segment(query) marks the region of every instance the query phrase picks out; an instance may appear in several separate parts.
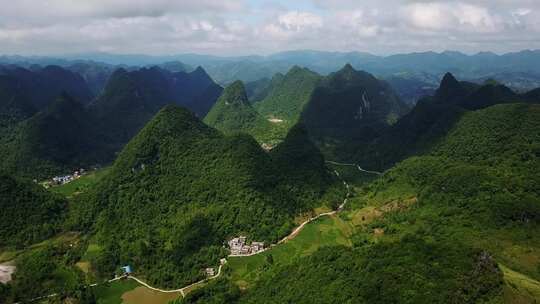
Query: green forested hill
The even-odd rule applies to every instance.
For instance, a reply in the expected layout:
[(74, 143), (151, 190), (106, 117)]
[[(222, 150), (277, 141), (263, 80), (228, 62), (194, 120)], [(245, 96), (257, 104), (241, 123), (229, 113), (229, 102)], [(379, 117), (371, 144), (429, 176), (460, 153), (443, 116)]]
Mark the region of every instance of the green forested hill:
[(249, 103), (243, 84), (239, 82), (232, 83), (207, 116), (205, 122), (226, 133), (237, 132), (247, 133), (255, 137), (258, 141), (273, 147), (284, 139), (288, 132), (299, 120), (300, 114), (309, 100), (314, 89), (322, 77), (306, 68), (293, 67), (286, 75), (276, 74), (266, 85), (263, 91), (258, 93), (258, 100), (253, 103)]
[(409, 156), (426, 153), (436, 145), (467, 112), (496, 105), (516, 102), (539, 103), (540, 99), (536, 100), (530, 97), (535, 93), (530, 93), (519, 95), (504, 86), (496, 84), (487, 84), (482, 86), (458, 81), (450, 74), (446, 74), (434, 96), (424, 98), (418, 102), (414, 108), (394, 125), (368, 144), (358, 145), (345, 152), (350, 154), (349, 159), (353, 158), (358, 160), (362, 165), (371, 168), (386, 169)]
[[(58, 85), (46, 92), (47, 100), (40, 103), (47, 103), (41, 108), (34, 107), (35, 101), (30, 98), (40, 89), (41, 82), (27, 88), (7, 75), (0, 75), (0, 151), (5, 157), (0, 167), (14, 174), (35, 178), (46, 178), (56, 174), (67, 173), (73, 169), (111, 162), (117, 153), (144, 125), (160, 109), (167, 104), (183, 104), (199, 115), (204, 115), (213, 104), (223, 89), (213, 82), (203, 69), (199, 68), (190, 73), (180, 72), (171, 72), (154, 67), (130, 71), (119, 69), (112, 74), (102, 94), (89, 106), (85, 107), (80, 100), (63, 93), (54, 102), (49, 102), (50, 95), (56, 92)], [(42, 73), (62, 74), (63, 69), (50, 67), (43, 69)], [(24, 69), (14, 69), (19, 74), (26, 75), (26, 79), (34, 74)]]
[(396, 122), (400, 116), (406, 112), (407, 106), (398, 98), (389, 85), (368, 73), (354, 70), (350, 65), (346, 65), (343, 69), (328, 76), (316, 87), (302, 113), (300, 119), (307, 129), (310, 135), (328, 155), (332, 155), (332, 158), (344, 158), (350, 148), (368, 142), (383, 133), (386, 128)]
[(40, 241), (52, 236), (60, 230), (66, 212), (67, 202), (63, 199), (48, 192), (40, 186), (30, 181), (21, 180), (0, 172), (0, 208), (3, 212), (0, 212), (0, 248), (9, 245), (21, 247)]
[(176, 104), (186, 107), (201, 117), (205, 116), (221, 93), (222, 88), (215, 84), (202, 68), (198, 68), (194, 71), (189, 73), (183, 72), (170, 72), (157, 67), (152, 67), (129, 71), (120, 68), (112, 74), (103, 92), (93, 103), (90, 108), (97, 118), (99, 123), (99, 128), (104, 137), (112, 144), (116, 144), (119, 148), (132, 138), (162, 107), (168, 104)]
[(324, 248), (307, 257), (300, 259), (289, 265), (277, 268), (263, 277), (256, 287), (249, 290), (237, 303), (389, 303), (479, 303), (490, 300), (499, 294), (503, 276), (492, 259), (485, 259), (481, 252), (460, 244), (442, 244), (435, 242), (428, 242), (409, 236), (403, 240), (393, 243), (381, 243), (353, 249), (345, 247)]
[[(78, 100), (83, 104), (89, 103), (92, 99), (93, 95), (85, 81), (81, 76), (67, 69), (58, 66), (50, 65), (43, 67), (35, 65), (28, 69), (17, 66), (0, 66), (0, 91), (4, 90), (11, 93), (15, 93), (19, 94), (37, 110), (41, 110), (45, 108), (61, 94), (66, 93)], [(0, 100), (1, 105), (5, 100)]]
[(0, 150), (4, 158), (0, 167), (13, 174), (22, 175), (34, 178), (45, 178), (77, 168), (94, 164), (104, 159), (106, 152), (97, 137), (92, 117), (79, 102), (64, 94), (46, 108), (30, 118), (8, 127), (0, 130)]
[[(172, 287), (182, 286), (201, 277), (204, 267), (215, 265), (225, 252), (221, 245), (227, 238), (246, 233), (250, 239), (271, 242), (288, 233), (293, 227), (293, 218), (300, 212), (310, 210), (321, 203), (320, 198), (328, 191), (332, 180), (325, 168), (320, 154), (315, 156), (303, 155), (308, 159), (312, 159), (309, 173), (313, 176), (314, 185), (296, 184), (295, 179), (280, 171), (289, 156), (283, 151), (275, 155), (266, 154), (254, 139), (246, 135), (227, 137), (207, 126), (186, 110), (173, 106), (168, 106), (157, 114), (123, 150), (109, 173), (83, 201), (74, 212), (72, 222), (76, 228), (85, 229), (92, 227), (99, 244), (103, 249), (100, 256), (93, 262), (100, 271), (106, 275), (120, 265), (130, 264), (152, 284)], [(300, 174), (307, 174), (305, 167)], [(308, 153), (318, 154), (315, 149)]]
[(272, 118), (281, 120), (286, 124), (290, 126), (296, 124), (304, 107), (308, 102), (314, 89), (322, 77), (308, 69), (295, 66), (284, 75), (277, 74), (272, 80), (269, 91), (264, 99), (256, 103), (256, 107), (260, 114), (267, 118)]
[(227, 87), (216, 103), (204, 119), (205, 123), (227, 134), (233, 134), (242, 132), (252, 134), (257, 134), (263, 137), (265, 132), (269, 132), (270, 128), (270, 123), (263, 118), (252, 106), (249, 102), (246, 93), (244, 85), (241, 81), (237, 81)]
[[(331, 154), (341, 155), (350, 148), (351, 144), (358, 140), (367, 141), (374, 138), (406, 112), (407, 106), (399, 100), (388, 84), (367, 73), (355, 70), (348, 64), (341, 70), (326, 77), (321, 76), (307, 69), (295, 66), (285, 75), (277, 74), (267, 86), (263, 93), (265, 97), (252, 105), (256, 112), (250, 107), (242, 105), (242, 110), (230, 111), (223, 111), (223, 106), (209, 115), (205, 121), (217, 127), (217, 112), (221, 113), (221, 121), (235, 122), (225, 129), (247, 132), (252, 135), (259, 141), (273, 147), (284, 139), (289, 130), (298, 123), (303, 123), (310, 136), (323, 150)], [(246, 97), (244, 104), (248, 104)]]
[[(361, 188), (352, 200), (352, 209), (339, 216), (351, 226), (352, 247), (335, 247), (323, 248), (308, 256), (286, 263), (273, 264), (267, 256), (258, 278), (244, 293), (223, 281), (185, 298), (185, 303), (211, 303), (214, 298), (227, 298), (233, 303), (430, 303), (535, 303), (538, 299), (538, 281), (540, 277), (540, 176), (537, 172), (540, 167), (540, 105), (519, 103), (497, 105), (474, 111), (461, 111), (450, 126), (430, 148), (401, 162), (370, 184)], [(516, 273), (530, 281), (515, 280)]]

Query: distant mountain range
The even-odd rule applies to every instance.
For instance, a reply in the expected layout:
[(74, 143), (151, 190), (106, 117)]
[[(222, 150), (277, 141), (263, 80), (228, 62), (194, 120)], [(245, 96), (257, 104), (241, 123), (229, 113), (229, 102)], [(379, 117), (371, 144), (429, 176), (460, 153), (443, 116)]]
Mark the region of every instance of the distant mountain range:
[[(106, 63), (58, 61), (60, 65), (7, 64), (0, 73), (0, 257), (16, 262), (17, 271), (9, 285), (0, 284), (0, 303), (30, 302), (36, 298), (78, 303), (100, 303), (114, 291), (119, 302), (129, 280), (105, 283), (125, 265), (134, 266), (135, 275), (154, 287), (176, 289), (207, 278), (207, 269), (227, 260), (217, 275), (174, 303), (512, 303), (534, 303), (538, 297), (540, 248), (540, 88), (521, 93), (475, 69), (473, 62), (459, 71), (473, 74), (477, 82), (459, 80), (451, 73), (438, 74), (448, 64), (466, 63), (472, 57), (486, 65), (484, 69), (513, 69), (503, 59), (512, 63), (514, 56), (524, 56), (515, 68), (535, 67), (535, 52), (505, 55), (481, 54), (470, 56), (450, 52), (383, 57), (354, 53), (291, 52), (265, 57), (244, 57), (241, 64), (212, 57), (206, 59), (229, 70), (227, 75), (258, 75), (251, 67), (269, 70), (283, 68), (289, 60), (323, 67), (346, 59), (352, 61), (327, 74), (298, 66), (251, 82), (233, 81), (223, 89), (200, 67), (192, 68), (196, 55), (185, 56), (185, 63), (175, 61), (153, 64), (148, 57), (142, 66), (119, 66)], [(110, 168), (48, 191), (36, 181), (98, 162), (111, 164)], [(270, 245), (290, 235), (285, 241), (249, 257), (228, 256), (226, 241), (240, 235)], [(388, 74), (387, 80), (355, 67), (360, 64), (376, 66), (383, 61), (402, 72)]]
[[(33, 64), (48, 65), (72, 66), (71, 70), (80, 72), (92, 80), (91, 89), (95, 94), (103, 82), (103, 73), (88, 67), (89, 64), (100, 66), (100, 70), (113, 70), (118, 67), (130, 68), (157, 65), (174, 72), (179, 70), (190, 71), (197, 66), (202, 66), (217, 83), (228, 85), (238, 79), (247, 83), (265, 78), (270, 79), (277, 73), (285, 73), (296, 65), (304, 67), (323, 75), (334, 72), (349, 62), (356, 69), (366, 71), (390, 82), (403, 100), (413, 105), (422, 94), (433, 92), (446, 72), (451, 72), (459, 78), (480, 83), (490, 79), (494, 79), (518, 91), (526, 91), (540, 86), (540, 50), (528, 50), (500, 55), (489, 52), (483, 52), (471, 55), (450, 51), (440, 53), (430, 52), (378, 56), (367, 53), (355, 52), (330, 52), (305, 50), (278, 53), (266, 56), (254, 56), (224, 57), (194, 54), (185, 54), (164, 56), (130, 55), (99, 53), (72, 55), (59, 58), (47, 57), (0, 56), (0, 64), (15, 64), (28, 67)], [(403, 81), (407, 81), (408, 87), (403, 86)]]
[(95, 79), (106, 80), (106, 84), (99, 95), (94, 98), (89, 86), (81, 76), (59, 66), (48, 66), (44, 68), (36, 67), (32, 70), (16, 67), (5, 68), (0, 76), (0, 152), (5, 156), (0, 168), (34, 178), (50, 176), (82, 166), (112, 161), (116, 152), (136, 134), (161, 108), (168, 104), (182, 105), (200, 117), (204, 117), (220, 95), (222, 90), (200, 67), (191, 72), (173, 72), (157, 67), (126, 70), (121, 68), (114, 71), (109, 77), (98, 72)]
[(408, 108), (385, 81), (379, 80), (369, 73), (355, 70), (351, 65), (347, 64), (340, 70), (327, 76), (322, 76), (308, 69), (295, 66), (285, 74), (277, 74), (270, 81), (263, 83), (268, 89), (261, 90), (256, 97), (258, 101), (250, 103), (244, 86), (239, 80), (226, 88), (224, 93), (206, 117), (204, 122), (228, 134), (242, 132), (249, 133), (266, 146), (271, 147), (282, 141), (292, 127), (298, 124), (303, 125), (312, 140), (318, 144), (319, 148), (330, 154), (343, 149), (351, 142), (365, 142), (375, 138), (407, 112)]

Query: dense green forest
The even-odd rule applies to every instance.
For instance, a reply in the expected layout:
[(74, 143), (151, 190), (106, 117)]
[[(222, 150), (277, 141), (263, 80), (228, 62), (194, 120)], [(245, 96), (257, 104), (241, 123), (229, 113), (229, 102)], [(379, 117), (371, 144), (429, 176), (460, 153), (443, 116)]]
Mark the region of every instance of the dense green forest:
[[(284, 139), (289, 130), (298, 123), (302, 123), (308, 131), (309, 135), (325, 153), (333, 158), (345, 154), (340, 150), (347, 149), (359, 141), (366, 142), (378, 136), (390, 125), (395, 123), (408, 109), (387, 83), (376, 78), (369, 73), (355, 70), (348, 64), (342, 70), (323, 77), (305, 68), (294, 67), (285, 75), (278, 74), (254, 97), (258, 100), (250, 107), (246, 93), (242, 93), (242, 106), (225, 107), (223, 102), (217, 104), (204, 121), (226, 132), (244, 132), (252, 135), (259, 141), (273, 147)], [(241, 87), (238, 82), (233, 85), (237, 89)], [(224, 93), (223, 98), (231, 95)]]
[[(79, 88), (70, 82), (65, 83), (65, 90), (53, 96), (59, 90), (58, 85), (43, 89), (43, 95), (48, 98), (36, 97), (23, 90), (27, 83), (10, 75), (17, 71), (25, 81), (44, 76), (35, 71), (31, 71), (15, 69), (6, 75), (0, 75), (0, 153), (5, 156), (0, 168), (14, 174), (21, 175), (34, 179), (50, 178), (55, 175), (68, 173), (78, 168), (113, 162), (118, 151), (166, 104), (181, 104), (202, 118), (208, 112), (222, 91), (221, 87), (214, 83), (201, 67), (191, 72), (172, 72), (156, 67), (131, 70), (117, 69), (110, 77), (101, 94), (89, 105), (89, 91), (84, 97), (77, 89), (69, 90), (73, 86)], [(73, 73), (59, 67), (53, 68), (47, 67), (42, 72), (71, 75)], [(77, 75), (76, 79), (84, 85), (84, 80)]]
[(475, 111), (463, 112), (440, 140), (423, 154), (407, 159), (388, 171), (379, 179), (358, 189), (352, 209), (343, 214), (342, 218), (351, 222), (355, 228), (352, 237), (353, 247), (326, 247), (309, 256), (274, 266), (268, 261), (255, 285), (243, 292), (224, 280), (212, 283), (206, 288), (195, 292), (184, 299), (184, 303), (224, 303), (214, 299), (226, 299), (231, 303), (343, 303), (497, 303), (519, 301), (534, 303), (535, 295), (516, 294), (517, 286), (503, 282), (503, 268), (508, 267), (535, 280), (539, 280), (540, 217), (539, 176), (537, 172), (540, 165), (540, 105), (523, 104), (502, 104)]
[(365, 167), (379, 170), (389, 168), (408, 157), (429, 152), (438, 143), (443, 140), (448, 133), (454, 126), (468, 111), (486, 108), (492, 105), (516, 102), (538, 103), (538, 99), (532, 98), (533, 93), (517, 94), (506, 87), (496, 83), (490, 83), (483, 85), (457, 81), (450, 73), (446, 74), (434, 96), (425, 97), (418, 102), (415, 107), (395, 124), (367, 144), (353, 144), (343, 150), (340, 156), (346, 159), (355, 159)]
[[(470, 303), (478, 303), (498, 295), (501, 291), (502, 275), (496, 264), (488, 254), (458, 243), (428, 242), (414, 236), (409, 236), (395, 243), (381, 243), (352, 249), (345, 247), (326, 247), (307, 257), (299, 259), (292, 264), (274, 269), (266, 275), (237, 302), (241, 303)], [(213, 303), (201, 301), (197, 303)]]
[(49, 245), (28, 251), (17, 258), (17, 270), (14, 275), (14, 281), (8, 285), (0, 284), (0, 301), (3, 303), (11, 303), (30, 302), (44, 296), (54, 294), (54, 297), (42, 299), (48, 303), (68, 303), (91, 304), (96, 303), (95, 297), (87, 282), (84, 273), (74, 264), (80, 259), (85, 247), (78, 243), (61, 245)]
[[(0, 303), (22, 302), (55, 292), (57, 296), (46, 301), (58, 303), (100, 303), (88, 285), (110, 279), (122, 265), (131, 265), (137, 276), (155, 287), (178, 288), (205, 278), (205, 267), (216, 267), (227, 254), (226, 240), (245, 234), (249, 241), (277, 242), (314, 213), (335, 209), (347, 197), (345, 209), (306, 225), (309, 234), (292, 239), (246, 261), (230, 257), (221, 276), (174, 303), (534, 303), (538, 296), (509, 278), (509, 269), (540, 289), (540, 113), (537, 90), (521, 95), (492, 80), (482, 85), (460, 81), (446, 73), (436, 94), (421, 99), (410, 112), (386, 83), (349, 65), (325, 78), (304, 68), (294, 67), (288, 73), (245, 86), (240, 80), (229, 85), (214, 105), (212, 101), (221, 90), (200, 67), (188, 74), (181, 65), (175, 73), (158, 67), (116, 71), (96, 102), (88, 106), (64, 93), (40, 108), (28, 95), (12, 89), (12, 79), (0, 78), (0, 151), (3, 157), (0, 178), (0, 262), (11, 261), (18, 266), (11, 283), (0, 285)], [(79, 194), (65, 199), (22, 177), (44, 177), (115, 158), (115, 162)], [(384, 172), (371, 174), (356, 166), (324, 165), (326, 160), (341, 160)], [(171, 84), (180, 82), (194, 90), (185, 92)], [(178, 106), (170, 103), (189, 105), (189, 110)]]
[(312, 94), (311, 98), (301, 115), (301, 120), (307, 127), (312, 137), (320, 141), (343, 141), (364, 140), (373, 138), (379, 134), (381, 128), (395, 123), (399, 117), (406, 112), (407, 107), (395, 94), (388, 84), (377, 79), (372, 75), (366, 72), (354, 70), (351, 65), (346, 65), (343, 69), (331, 74), (322, 81)]
[[(524, 258), (528, 254), (516, 256), (505, 251), (505, 245), (524, 246), (538, 249), (540, 244), (535, 236), (540, 230), (539, 164), (540, 124), (540, 109), (538, 105), (512, 104), (495, 106), (465, 115), (429, 155), (408, 159), (391, 170), (365, 190), (365, 200), (386, 200), (415, 195), (418, 201), (415, 207), (405, 211), (392, 212), (361, 229), (354, 238), (359, 249), (348, 250), (328, 249), (281, 269), (272, 271), (240, 301), (251, 303), (288, 301), (298, 303), (328, 303), (337, 298), (340, 303), (354, 298), (356, 303), (370, 303), (379, 301), (387, 303), (476, 303), (500, 297), (502, 293), (501, 272), (497, 267), (495, 260), (536, 278), (540, 278), (537, 265), (529, 264), (532, 257)], [(385, 238), (376, 243), (370, 235), (371, 228), (384, 231)]]
[(32, 182), (12, 177), (6, 174), (0, 173), (0, 211), (0, 247), (9, 246), (23, 247), (45, 239), (52, 236), (61, 229), (66, 212), (67, 204), (66, 200), (50, 193), (41, 186)]
[(281, 120), (290, 127), (297, 123), (305, 106), (309, 102), (312, 92), (320, 81), (322, 77), (308, 69), (295, 66), (284, 75), (279, 74), (273, 77), (266, 94), (265, 98), (255, 104), (255, 106), (260, 114), (267, 118), (273, 118)]
[(270, 122), (266, 121), (252, 106), (248, 100), (245, 88), (242, 82), (236, 81), (227, 87), (216, 103), (204, 119), (205, 123), (229, 135), (238, 133), (257, 134), (263, 137), (268, 136), (264, 133), (269, 133), (271, 127)]
[[(323, 158), (315, 147), (309, 146), (308, 139), (300, 139), (305, 133), (297, 132), (289, 145), (270, 154), (265, 153), (253, 138), (246, 135), (225, 136), (205, 125), (185, 109), (167, 105), (125, 148), (119, 156), (111, 170), (89, 195), (75, 207), (71, 221), (74, 228), (93, 232), (103, 251), (93, 262), (100, 273), (106, 277), (120, 264), (130, 264), (152, 284), (168, 287), (185, 285), (202, 277), (204, 267), (216, 265), (226, 252), (222, 245), (226, 239), (243, 234), (256, 241), (274, 242), (291, 231), (294, 217), (301, 212), (306, 212), (323, 204), (331, 204), (340, 200), (343, 194), (342, 186), (334, 186), (332, 177), (324, 166)], [(298, 172), (290, 168), (298, 157), (302, 157)], [(287, 152), (288, 148), (295, 149), (292, 154)]]
[(103, 144), (95, 131), (92, 117), (80, 103), (69, 96), (64, 94), (58, 98), (47, 107), (30, 118), (4, 130), (4, 134), (0, 135), (1, 150), (5, 156), (0, 167), (11, 173), (26, 176), (32, 178), (41, 178), (50, 177), (55, 174), (66, 173), (81, 167), (87, 167), (103, 161), (110, 160), (112, 152)]

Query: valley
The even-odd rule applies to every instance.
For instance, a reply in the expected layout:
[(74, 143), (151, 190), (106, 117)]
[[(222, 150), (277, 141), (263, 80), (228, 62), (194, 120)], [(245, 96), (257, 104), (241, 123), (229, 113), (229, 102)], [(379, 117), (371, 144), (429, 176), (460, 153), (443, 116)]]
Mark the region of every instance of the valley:
[[(376, 303), (536, 303), (540, 288), (540, 224), (539, 175), (540, 112), (537, 91), (517, 92), (495, 81), (480, 84), (457, 80), (451, 72), (444, 75), (439, 86), (414, 104), (406, 102), (390, 83), (347, 64), (324, 76), (299, 65), (256, 84), (235, 81), (221, 89), (201, 67), (189, 70), (182, 64), (167, 63), (162, 65), (108, 70), (109, 80), (97, 79), (89, 86), (88, 66), (78, 66), (78, 72), (47, 68), (76, 79), (61, 83), (68, 88), (84, 86), (85, 97), (51, 89), (51, 99), (18, 92), (21, 74), (43, 83), (41, 69), (9, 70), (0, 86), (0, 107), (0, 150), (5, 160), (0, 167), (0, 275), (0, 301), (7, 303), (37, 302), (94, 304), (275, 303)], [(60, 184), (46, 189), (37, 181), (97, 164), (104, 164), (99, 169), (58, 179)], [(230, 250), (229, 240), (242, 238), (239, 249)]]

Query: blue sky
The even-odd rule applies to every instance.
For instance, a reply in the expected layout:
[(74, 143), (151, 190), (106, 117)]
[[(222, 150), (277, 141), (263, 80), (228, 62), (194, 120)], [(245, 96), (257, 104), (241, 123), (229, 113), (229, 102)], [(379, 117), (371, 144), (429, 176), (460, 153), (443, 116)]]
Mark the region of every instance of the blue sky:
[(95, 52), (159, 54), (196, 53), (227, 55), (267, 54), (286, 50), (305, 49), (336, 51), (360, 51), (378, 54), (390, 54), (407, 52), (456, 50), (468, 53), (483, 51), (505, 52), (540, 48), (540, 1), (536, 0), (301, 0), (294, 1), (271, 0), (59, 0), (0, 0), (0, 54), (44, 55)]

